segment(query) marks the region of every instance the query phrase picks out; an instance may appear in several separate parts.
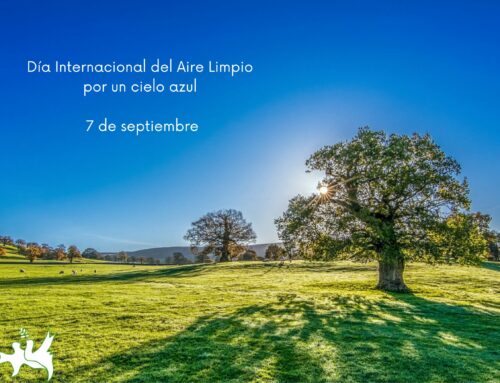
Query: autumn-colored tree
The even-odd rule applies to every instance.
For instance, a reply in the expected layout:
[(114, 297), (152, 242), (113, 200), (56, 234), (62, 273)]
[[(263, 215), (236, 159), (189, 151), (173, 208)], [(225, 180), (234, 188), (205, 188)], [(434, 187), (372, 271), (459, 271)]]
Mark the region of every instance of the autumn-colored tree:
[(66, 259), (67, 257), (66, 252), (66, 248), (64, 244), (59, 244), (54, 250), (55, 255), (55, 259), (61, 261)]
[(256, 237), (251, 224), (246, 222), (241, 212), (232, 209), (228, 209), (206, 214), (198, 220), (192, 223), (192, 228), (190, 228), (184, 238), (191, 243), (192, 248), (201, 248), (197, 254), (213, 254), (219, 257), (219, 262), (225, 262), (229, 261), (231, 257), (238, 254), (233, 250), (255, 241)]
[(5, 256), (7, 253), (5, 249), (6, 248), (0, 247), (0, 256)]
[(449, 238), (459, 232), (466, 238), (476, 237), (477, 223), (465, 216), (470, 205), (467, 182), (458, 178), (461, 169), (458, 163), (442, 151), (429, 135), (388, 135), (383, 132), (362, 128), (352, 140), (325, 147), (313, 154), (306, 162), (309, 171), (323, 171), (324, 175), (319, 194), (308, 197), (298, 196), (291, 200), (287, 211), (276, 221), (280, 238), (289, 251), (324, 259), (343, 257), (360, 260), (377, 260), (379, 265), (378, 288), (393, 291), (407, 291), (403, 276), (407, 261), (422, 260), (429, 262), (459, 261), (476, 264), (484, 256), (477, 241), (460, 240), (460, 252), (451, 251)]
[(43, 252), (41, 246), (35, 245), (31, 245), (26, 248), (26, 256), (28, 260), (32, 263), (37, 259), (41, 257)]

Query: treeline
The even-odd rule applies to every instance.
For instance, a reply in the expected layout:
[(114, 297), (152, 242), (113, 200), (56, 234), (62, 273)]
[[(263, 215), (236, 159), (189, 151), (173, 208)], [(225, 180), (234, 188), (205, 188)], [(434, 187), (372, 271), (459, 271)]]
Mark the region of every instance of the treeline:
[[(152, 257), (133, 256), (124, 251), (116, 253), (102, 253), (93, 248), (87, 248), (81, 252), (76, 245), (71, 245), (67, 247), (62, 243), (54, 247), (46, 243), (28, 242), (22, 239), (15, 240), (9, 236), (0, 236), (0, 244), (4, 245), (0, 249), (0, 256), (6, 255), (6, 247), (10, 246), (16, 249), (18, 253), (24, 256), (32, 263), (38, 259), (47, 260), (68, 261), (72, 264), (75, 259), (87, 259), (121, 263), (159, 265), (161, 264), (178, 265), (198, 263), (212, 263), (219, 258), (204, 252), (197, 253), (194, 249), (194, 260), (187, 257), (181, 252), (174, 252), (171, 256), (167, 256), (163, 262), (159, 259)], [(254, 250), (243, 247), (241, 247), (240, 251), (230, 255), (229, 259), (232, 261), (269, 261), (284, 260), (288, 257), (283, 247), (278, 244), (270, 244), (267, 249), (264, 257), (259, 256)]]
[[(28, 242), (22, 239), (15, 240), (9, 236), (0, 236), (0, 242), (4, 247), (11, 246), (17, 249), (18, 253), (24, 256), (32, 263), (37, 259), (67, 261), (71, 263), (76, 259), (82, 258), (82, 254), (76, 245), (71, 245), (67, 248), (63, 243), (53, 247), (45, 243), (40, 244), (36, 242)], [(6, 252), (5, 248), (0, 248), (0, 255), (5, 255)]]
[[(275, 244), (270, 244), (267, 249), (264, 257), (258, 256), (255, 250), (249, 249), (244, 249), (238, 254), (229, 257), (231, 261), (258, 261), (281, 260), (285, 260), (285, 252), (282, 246)], [(180, 252), (174, 252), (172, 256), (167, 256), (165, 259), (165, 264), (172, 264), (177, 265), (181, 264), (204, 263), (212, 263), (220, 260), (212, 254), (208, 255), (203, 252), (198, 253), (194, 250), (191, 250), (195, 253), (194, 260), (189, 259)]]

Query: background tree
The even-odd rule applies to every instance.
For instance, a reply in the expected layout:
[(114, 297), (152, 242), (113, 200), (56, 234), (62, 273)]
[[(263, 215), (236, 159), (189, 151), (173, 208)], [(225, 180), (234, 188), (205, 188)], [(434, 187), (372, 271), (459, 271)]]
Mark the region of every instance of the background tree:
[(18, 239), (15, 241), (15, 245), (19, 248), (18, 249), (24, 248), (26, 245), (26, 241), (22, 239)]
[(267, 247), (265, 254), (265, 258), (269, 260), (278, 260), (285, 255), (285, 251), (283, 247), (277, 244), (272, 244)]
[(83, 258), (92, 259), (102, 259), (102, 256), (96, 249), (92, 248), (87, 248), (82, 252), (82, 256)]
[(9, 236), (0, 236), (0, 242), (4, 245), (2, 246), (12, 245), (14, 243), (12, 238)]
[(73, 260), (76, 258), (81, 258), (81, 254), (79, 249), (74, 245), (70, 245), (67, 252), (67, 256), (70, 261), (70, 263), (73, 263)]
[(195, 262), (198, 263), (210, 263), (211, 261), (209, 255), (205, 254), (196, 254), (195, 257)]
[(127, 262), (128, 258), (128, 254), (124, 251), (120, 251), (117, 255), (118, 262), (119, 261), (125, 263)]
[(66, 259), (67, 257), (65, 244), (60, 244), (54, 249), (55, 255), (55, 259), (61, 261)]
[(173, 263), (178, 265), (191, 263), (189, 259), (185, 257), (183, 253), (181, 252), (174, 252), (173, 255)]
[(492, 260), (496, 261), (500, 261), (500, 233), (499, 233), (495, 231), (490, 231), (487, 236), (488, 245), (489, 251), (489, 258)]
[[(455, 213), (445, 219), (441, 225), (437, 225), (437, 227), (428, 233), (432, 240), (431, 245), (436, 249), (431, 253), (439, 253), (441, 262), (451, 263), (474, 264), (478, 258), (486, 259), (488, 255), (488, 242), (486, 238), (486, 231), (482, 221), (486, 217), (477, 213), (473, 214)], [(431, 256), (430, 262), (434, 261)], [(487, 215), (488, 223), (490, 218)]]
[(257, 259), (257, 252), (251, 249), (247, 249), (246, 251), (242, 253), (239, 257), (239, 260), (244, 261), (256, 261)]
[(139, 257), (139, 261), (141, 265), (144, 264), (145, 260), (145, 257), (141, 256)]
[(490, 229), (491, 216), (487, 214), (478, 213), (474, 213), (472, 218), (477, 222), (479, 229), (481, 233), (484, 237), (487, 242), (488, 250), (488, 258), (496, 261), (500, 260), (500, 252), (499, 248), (500, 240), (500, 233)]
[(192, 247), (202, 247), (198, 254), (213, 254), (219, 257), (219, 262), (227, 262), (234, 253), (234, 249), (255, 241), (256, 236), (252, 228), (251, 223), (247, 223), (241, 212), (232, 209), (228, 209), (206, 214), (198, 220), (192, 223), (192, 228), (190, 228), (184, 238), (191, 243)]
[(49, 259), (50, 257), (52, 248), (51, 248), (49, 244), (45, 243), (42, 243), (40, 246), (42, 254), (41, 255), (42, 258), (45, 259)]
[(28, 260), (32, 263), (37, 259), (41, 257), (43, 252), (41, 246), (35, 245), (31, 244), (33, 245), (27, 247), (26, 250), (26, 256)]
[[(280, 237), (288, 249), (324, 258), (345, 257), (360, 260), (377, 260), (379, 265), (378, 288), (395, 291), (407, 290), (403, 277), (405, 262), (413, 260), (423, 260), (429, 262), (454, 261), (445, 250), (448, 243), (445, 239), (439, 245), (435, 242), (439, 236), (448, 236), (460, 226), (463, 235), (471, 236), (477, 229), (477, 224), (470, 219), (448, 220), (454, 214), (464, 214), (470, 206), (467, 181), (458, 179), (461, 168), (455, 160), (447, 156), (433, 141), (429, 135), (387, 135), (383, 132), (362, 128), (352, 140), (325, 147), (313, 154), (306, 162), (309, 171), (321, 171), (325, 173), (320, 195), (308, 197), (298, 196), (291, 200), (287, 211), (276, 221)], [(467, 246), (477, 246), (469, 241), (461, 241), (460, 259), (467, 263), (478, 263), (484, 254), (475, 250), (468, 251)]]

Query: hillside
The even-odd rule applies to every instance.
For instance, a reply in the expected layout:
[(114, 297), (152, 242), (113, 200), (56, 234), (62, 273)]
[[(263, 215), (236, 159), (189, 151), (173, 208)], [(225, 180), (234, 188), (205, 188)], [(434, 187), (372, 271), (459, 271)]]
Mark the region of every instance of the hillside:
[(4, 255), (0, 255), (0, 262), (23, 261), (26, 260), (26, 257), (20, 254), (16, 246), (8, 246), (0, 245), (0, 248), (4, 249), (7, 253)]

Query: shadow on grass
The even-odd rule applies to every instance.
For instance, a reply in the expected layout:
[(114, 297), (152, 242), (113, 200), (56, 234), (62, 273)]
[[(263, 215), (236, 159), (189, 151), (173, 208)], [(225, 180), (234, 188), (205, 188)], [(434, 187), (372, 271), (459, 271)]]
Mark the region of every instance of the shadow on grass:
[[(0, 286), (15, 286), (40, 285), (47, 284), (51, 285), (70, 284), (101, 283), (123, 281), (123, 282), (136, 281), (142, 281), (150, 279), (165, 277), (185, 277), (198, 275), (207, 271), (214, 266), (200, 264), (198, 265), (189, 265), (174, 267), (166, 267), (163, 269), (159, 269), (152, 271), (142, 270), (126, 272), (99, 274), (95, 274), (91, 271), (87, 271), (86, 274), (78, 274), (73, 277), (66, 267), (64, 275), (57, 275), (60, 270), (54, 267), (54, 273), (58, 276), (50, 277), (43, 276), (41, 277), (24, 277), (5, 279), (0, 279)], [(79, 266), (75, 265), (74, 269), (79, 270)]]
[[(92, 266), (86, 265), (74, 264), (24, 264), (23, 268), (27, 271), (24, 276), (16, 278), (8, 278), (0, 279), (0, 286), (4, 286), (51, 285), (71, 284), (100, 283), (123, 281), (143, 281), (150, 279), (165, 277), (187, 277), (196, 276), (216, 269), (218, 264), (199, 264), (167, 267), (152, 271), (144, 270), (117, 272), (118, 273), (94, 274), (92, 271)], [(373, 270), (374, 266), (367, 266), (363, 265), (355, 266), (343, 266), (328, 264), (290, 264), (287, 262), (281, 266), (276, 262), (263, 263), (259, 262), (238, 263), (232, 264), (226, 264), (222, 270), (230, 271), (231, 269), (263, 271), (265, 275), (269, 272), (282, 271), (296, 271), (300, 272), (304, 271), (325, 272), (348, 272), (369, 270)], [(40, 266), (50, 267), (53, 271), (54, 276), (50, 276), (30, 277), (29, 272), (31, 267), (37, 267)], [(77, 271), (77, 275), (73, 276), (69, 270), (71, 266)], [(86, 270), (83, 274), (78, 272), (82, 266), (86, 266)], [(65, 274), (59, 275), (59, 270), (64, 270)]]
[(408, 294), (391, 294), (376, 301), (357, 296), (332, 296), (329, 300), (319, 302), (299, 300), (294, 294), (284, 294), (273, 304), (247, 306), (227, 315), (209, 315), (201, 317), (180, 333), (162, 340), (147, 343), (106, 358), (91, 366), (82, 366), (68, 374), (88, 377), (90, 382), (107, 380), (125, 382), (244, 382), (253, 381), (276, 382), (367, 382), (498, 381), (498, 317), (469, 308), (430, 301)]
[(500, 263), (498, 262), (483, 262), (481, 266), (484, 268), (491, 270), (498, 271), (500, 271)]
[(377, 270), (375, 265), (362, 264), (338, 265), (334, 263), (318, 262), (291, 262), (286, 261), (282, 263), (278, 261), (262, 262), (247, 261), (245, 262), (237, 262), (226, 264), (225, 267), (227, 270), (236, 269), (254, 270), (258, 271), (261, 270), (266, 273), (272, 270), (288, 270), (300, 272), (313, 272), (317, 273), (336, 272), (346, 272), (369, 271)]

